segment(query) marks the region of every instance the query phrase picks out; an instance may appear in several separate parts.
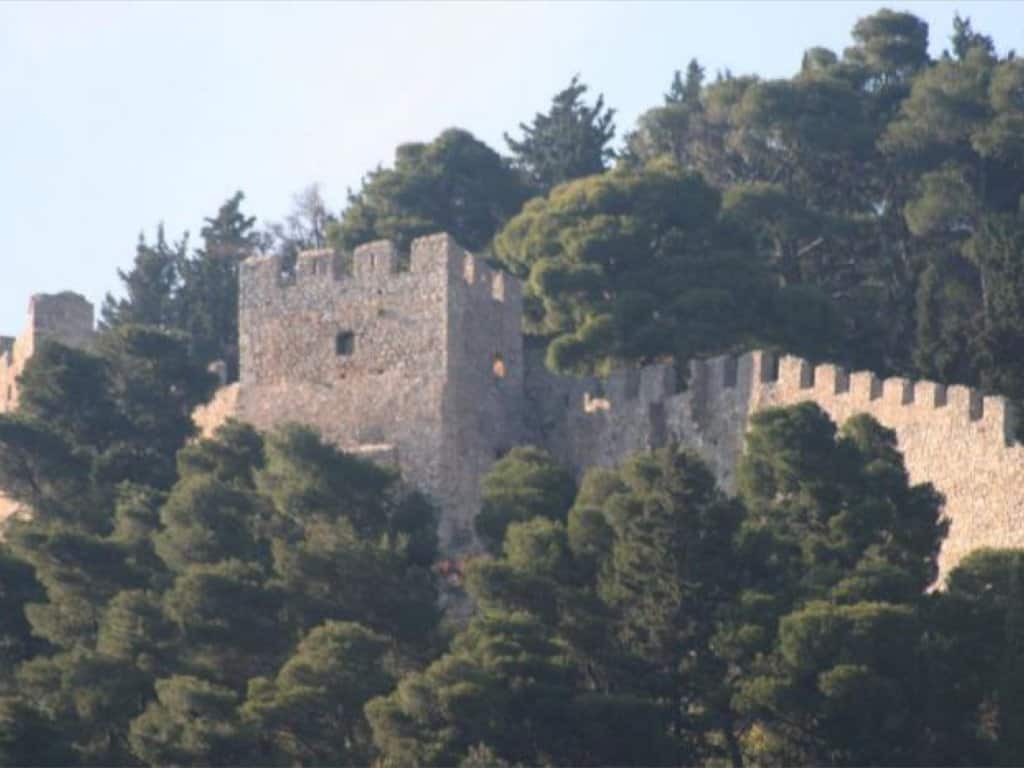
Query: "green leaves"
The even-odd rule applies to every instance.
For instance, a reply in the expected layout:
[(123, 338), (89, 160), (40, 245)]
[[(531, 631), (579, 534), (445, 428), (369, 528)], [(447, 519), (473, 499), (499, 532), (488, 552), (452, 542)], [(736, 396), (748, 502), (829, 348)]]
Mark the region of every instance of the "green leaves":
[(482, 507), (474, 522), (474, 526), (484, 545), (494, 554), (500, 552), (509, 525), (539, 517), (555, 520), (564, 520), (575, 494), (575, 482), (569, 471), (558, 464), (546, 452), (530, 447), (515, 448), (495, 463), (482, 482)]
[(451, 651), (422, 672), (405, 677), (392, 694), (368, 703), (366, 710), (377, 744), (386, 760), (402, 764), (453, 764), (473, 746), (482, 742), (509, 761), (570, 763), (563, 747), (573, 695), (572, 670), (550, 631), (535, 618), (523, 613), (491, 613), (475, 618), (453, 643)]
[[(738, 541), (748, 572), (737, 614), (741, 628), (722, 636), (727, 657), (744, 668), (733, 702), (740, 713), (759, 722), (744, 737), (751, 759), (841, 764), (862, 764), (913, 759), (929, 739), (918, 715), (929, 685), (920, 658), (924, 627), (923, 595), (937, 574), (937, 554), (948, 525), (940, 519), (941, 497), (928, 485), (910, 485), (893, 433), (864, 414), (849, 419), (839, 432), (818, 405), (807, 403), (788, 408), (766, 410), (754, 415), (738, 474), (740, 496), (751, 512)], [(770, 652), (762, 643), (774, 635)]]
[(676, 355), (680, 358), (737, 344), (754, 334), (753, 316), (770, 304), (772, 289), (761, 263), (739, 252), (737, 235), (717, 225), (719, 195), (696, 175), (686, 174), (664, 162), (636, 171), (623, 170), (558, 186), (546, 198), (534, 200), (496, 237), (495, 252), (504, 267), (526, 278), (527, 332), (552, 337), (547, 360), (553, 369), (573, 374), (602, 371), (631, 362), (643, 362)]
[(296, 764), (349, 764), (369, 762), (373, 753), (369, 730), (362, 714), (364, 704), (373, 697), (387, 693), (393, 687), (394, 679), (388, 668), (389, 643), (387, 639), (353, 623), (328, 622), (308, 633), (274, 679), (260, 678), (250, 680), (242, 716), (260, 736), (262, 747), (274, 760)]
[(235, 710), (237, 695), (231, 690), (191, 676), (173, 676), (156, 682), (156, 699), (131, 725), (130, 742), (133, 753), (148, 764), (198, 764), (221, 765), (242, 763), (250, 752), (251, 737), (240, 722)]
[(367, 175), (359, 192), (351, 195), (339, 222), (329, 227), (328, 238), (336, 248), (349, 250), (364, 243), (383, 238), (391, 239), (404, 251), (415, 237), (443, 231), (449, 233), (463, 246), (473, 251), (485, 249), (500, 226), (518, 211), (528, 196), (525, 186), (519, 177), (498, 154), (464, 130), (448, 129), (429, 144), (417, 143), (397, 147), (394, 168), (378, 168)]
[(605, 109), (602, 95), (591, 107), (581, 99), (588, 88), (576, 74), (565, 89), (556, 94), (547, 113), (537, 113), (530, 124), (520, 123), (523, 139), (517, 141), (506, 133), (505, 140), (514, 156), (516, 166), (524, 172), (534, 190), (542, 194), (556, 186), (571, 180), (604, 172), (607, 161), (614, 157), (614, 151), (608, 146), (615, 134), (614, 109)]
[[(35, 403), (52, 402), (60, 434), (23, 415), (0, 421), (0, 455), (41, 512), (10, 526), (6, 554), (0, 558), (0, 591), (6, 613), (0, 632), (0, 683), (11, 695), (0, 702), (0, 750), (15, 757), (33, 749), (66, 763), (233, 764), (272, 761), (366, 763), (375, 755), (362, 704), (391, 689), (399, 668), (431, 653), (438, 618), (436, 582), (427, 567), (435, 558), (434, 509), (420, 497), (399, 487), (397, 475), (341, 454), (307, 429), (288, 428), (266, 439), (250, 427), (229, 423), (213, 439), (190, 444), (174, 458), (170, 440), (148, 446), (171, 473), (176, 465), (182, 473), (166, 493), (139, 483), (105, 487), (76, 456), (109, 455), (102, 443), (77, 443), (72, 454), (67, 440), (99, 439), (87, 420), (63, 420), (59, 402), (37, 397)], [(95, 389), (116, 405), (118, 431), (108, 438), (115, 446), (177, 422), (156, 412), (148, 419), (132, 408), (182, 396), (161, 391), (188, 362), (174, 340), (146, 329), (121, 326), (108, 338), (102, 365), (80, 367), (102, 377)], [(38, 369), (38, 392), (67, 380), (60, 365), (51, 378)], [(56, 481), (40, 485), (34, 476), (45, 468)], [(21, 724), (3, 726), (3, 712), (16, 713)], [(51, 750), (38, 747), (42, 738), (54, 738)]]

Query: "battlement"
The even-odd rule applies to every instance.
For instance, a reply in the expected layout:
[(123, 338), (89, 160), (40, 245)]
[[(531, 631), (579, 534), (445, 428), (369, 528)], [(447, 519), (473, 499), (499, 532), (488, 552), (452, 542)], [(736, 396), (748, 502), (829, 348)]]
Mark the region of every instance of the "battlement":
[(519, 280), (486, 264), (484, 260), (465, 251), (447, 234), (442, 233), (413, 239), (407, 259), (391, 240), (379, 240), (357, 246), (348, 259), (330, 249), (309, 250), (298, 254), (294, 271), (290, 273), (283, 270), (281, 257), (276, 254), (254, 256), (241, 263), (240, 288), (243, 297), (254, 293), (264, 296), (275, 290), (282, 296), (290, 296), (293, 291), (316, 290), (334, 290), (343, 293), (381, 286), (393, 280), (408, 280), (408, 275), (426, 275), (443, 276), (448, 284), (469, 286), (480, 295), (486, 295), (498, 302), (521, 297), (521, 285)]
[(1017, 412), (1005, 397), (985, 395), (970, 387), (900, 377), (880, 378), (870, 371), (851, 371), (834, 364), (815, 364), (798, 357), (757, 350), (740, 355), (726, 355), (690, 362), (687, 389), (677, 392), (672, 366), (656, 365), (630, 371), (619, 371), (606, 378), (572, 382), (538, 390), (544, 400), (566, 391), (567, 418), (553, 423), (544, 436), (558, 456), (580, 472), (593, 465), (613, 466), (634, 452), (674, 442), (695, 450), (704, 458), (725, 488), (733, 489), (751, 416), (759, 410), (811, 401), (820, 406), (838, 426), (857, 414), (868, 414), (894, 432), (912, 483), (931, 482), (945, 498), (944, 513), (952, 525), (940, 555), (940, 579), (967, 553), (980, 546), (1024, 546), (1024, 446), (1016, 442)]
[(588, 412), (610, 411), (617, 407), (625, 407), (634, 401), (645, 403), (655, 403), (670, 398), (678, 392), (674, 366), (667, 364), (656, 364), (640, 368), (626, 369), (614, 371), (605, 378), (592, 380), (584, 389), (584, 402), (591, 404), (584, 409)]
[(997, 435), (1007, 446), (1014, 440), (1018, 415), (1012, 403), (1002, 396), (986, 396), (978, 390), (960, 385), (945, 385), (932, 381), (893, 377), (881, 380), (870, 371), (849, 372), (843, 367), (832, 364), (815, 365), (804, 359), (787, 355), (778, 358), (770, 352), (756, 350), (737, 357), (725, 356), (690, 362), (691, 381), (705, 380), (713, 389), (730, 390), (737, 386), (738, 381), (748, 381), (756, 389), (751, 393), (740, 393), (741, 397), (763, 397), (756, 390), (760, 386), (769, 387), (773, 398), (783, 397), (788, 401), (812, 400), (826, 406), (834, 403), (858, 412), (870, 413), (883, 422), (938, 419), (955, 422), (966, 428), (978, 424), (988, 434)]

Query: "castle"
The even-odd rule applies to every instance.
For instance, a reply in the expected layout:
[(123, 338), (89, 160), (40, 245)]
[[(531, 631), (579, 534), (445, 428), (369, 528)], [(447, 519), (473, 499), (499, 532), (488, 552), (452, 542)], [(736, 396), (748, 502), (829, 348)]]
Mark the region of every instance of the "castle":
[[(931, 481), (944, 495), (951, 528), (939, 559), (944, 574), (971, 550), (983, 546), (1024, 546), (1024, 447), (1013, 443), (1014, 415), (1003, 397), (984, 397), (970, 388), (897, 378), (886, 379), (760, 351), (692, 362), (685, 390), (671, 364), (619, 372), (606, 379), (558, 377), (543, 366), (543, 350), (532, 348), (521, 334), (522, 290), (519, 280), (491, 268), (443, 234), (415, 239), (407, 256), (386, 240), (361, 246), (345, 259), (329, 251), (304, 252), (292, 272), (285, 272), (277, 256), (252, 257), (242, 264), (240, 278), (240, 380), (224, 387), (194, 417), (205, 435), (230, 416), (267, 428), (290, 420), (311, 424), (344, 449), (399, 467), (408, 482), (432, 496), (442, 509), (440, 534), (443, 547), (452, 554), (473, 550), (472, 519), (480, 505), (480, 479), (493, 462), (516, 444), (538, 444), (579, 473), (591, 466), (616, 464), (633, 452), (677, 442), (704, 456), (724, 487), (731, 489), (750, 414), (758, 409), (813, 400), (840, 423), (853, 414), (867, 412), (895, 431), (913, 482)], [(34, 298), (29, 331), (83, 344), (81, 305), (72, 313), (69, 295)], [(0, 392), (0, 413), (16, 401), (16, 376), (34, 343), (0, 341), (0, 381), (13, 389)]]

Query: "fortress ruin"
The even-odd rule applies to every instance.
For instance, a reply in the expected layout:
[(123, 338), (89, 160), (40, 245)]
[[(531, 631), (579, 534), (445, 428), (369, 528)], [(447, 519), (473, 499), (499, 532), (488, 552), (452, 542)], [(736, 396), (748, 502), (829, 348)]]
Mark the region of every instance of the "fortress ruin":
[[(0, 336), (0, 414), (15, 410), (18, 402), (18, 379), (26, 363), (43, 340), (52, 339), (72, 347), (88, 347), (92, 342), (94, 334), (94, 307), (84, 297), (72, 292), (63, 292), (58, 294), (39, 294), (32, 296), (29, 302), (26, 325), (18, 337)], [(0, 521), (18, 511), (18, 505), (0, 493)]]
[[(896, 432), (912, 482), (930, 481), (945, 495), (950, 531), (939, 558), (943, 575), (975, 547), (1024, 547), (1024, 447), (1013, 442), (1014, 415), (1003, 397), (985, 397), (971, 388), (877, 376), (761, 351), (692, 362), (685, 391), (673, 366), (666, 364), (619, 372), (605, 379), (560, 377), (544, 368), (542, 349), (532, 347), (521, 333), (522, 283), (461, 249), (447, 234), (417, 238), (406, 255), (386, 240), (361, 246), (346, 258), (327, 250), (301, 253), (294, 272), (285, 272), (278, 256), (256, 256), (242, 263), (240, 278), (240, 380), (222, 388), (194, 417), (205, 435), (231, 417), (265, 428), (289, 421), (311, 424), (343, 449), (399, 467), (406, 480), (435, 499), (441, 508), (441, 544), (451, 555), (473, 550), (472, 520), (480, 506), (480, 479), (496, 459), (518, 444), (540, 445), (579, 474), (588, 467), (616, 465), (631, 453), (677, 442), (703, 455), (724, 487), (731, 490), (750, 414), (762, 408), (814, 400), (838, 423), (862, 411)], [(18, 340), (0, 339), (0, 412), (14, 408), (17, 398), (17, 375), (41, 335), (81, 346), (91, 339), (92, 309), (80, 296), (33, 297), (28, 330)]]

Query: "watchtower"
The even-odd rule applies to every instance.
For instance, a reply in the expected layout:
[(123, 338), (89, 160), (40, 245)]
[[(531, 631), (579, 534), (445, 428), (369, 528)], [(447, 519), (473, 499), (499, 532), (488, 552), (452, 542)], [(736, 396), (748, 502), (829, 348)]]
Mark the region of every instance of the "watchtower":
[(236, 416), (264, 428), (290, 421), (316, 425), (326, 437), (343, 448), (398, 463), (407, 482), (431, 495), (442, 507), (440, 534), (445, 549), (455, 553), (472, 547), (471, 521), (479, 507), (479, 478), (504, 451), (520, 442), (523, 422), (523, 361), (521, 285), (516, 279), (493, 270), (443, 234), (415, 239), (407, 257), (387, 240), (356, 247), (348, 262), (330, 251), (302, 252), (293, 273), (285, 273), (277, 256), (253, 257), (242, 264), (240, 279), (240, 375)]

